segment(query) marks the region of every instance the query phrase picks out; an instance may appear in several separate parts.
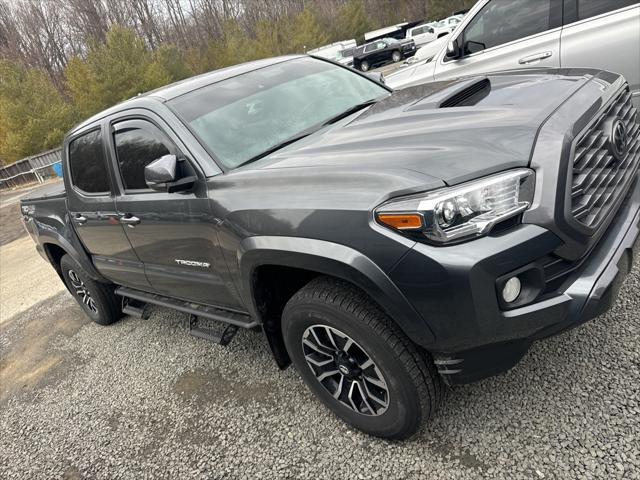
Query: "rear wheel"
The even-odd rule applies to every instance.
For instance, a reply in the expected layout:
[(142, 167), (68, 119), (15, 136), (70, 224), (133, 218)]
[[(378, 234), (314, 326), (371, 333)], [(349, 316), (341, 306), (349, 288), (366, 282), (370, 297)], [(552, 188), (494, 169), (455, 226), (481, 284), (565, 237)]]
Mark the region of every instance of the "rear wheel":
[(70, 255), (66, 254), (61, 259), (60, 266), (65, 283), (69, 291), (90, 318), (95, 322), (102, 325), (108, 325), (115, 322), (122, 316), (121, 307), (121, 303), (118, 296), (114, 294), (115, 287), (110, 284), (99, 283), (91, 278), (85, 271), (78, 262), (73, 259)]
[(360, 64), (360, 70), (364, 72), (368, 71), (370, 68), (370, 64), (366, 61), (362, 61)]
[(401, 52), (397, 51), (394, 51), (392, 54), (392, 61), (395, 63), (400, 61), (401, 59), (402, 61), (402, 56)]
[(390, 439), (405, 439), (415, 434), (434, 412), (441, 396), (443, 385), (426, 353), (420, 351), (380, 309), (365, 295), (351, 284), (328, 278), (319, 278), (306, 285), (289, 301), (283, 312), (282, 327), (285, 344), (294, 364), (309, 388), (319, 397), (321, 401), (343, 420), (366, 433)]

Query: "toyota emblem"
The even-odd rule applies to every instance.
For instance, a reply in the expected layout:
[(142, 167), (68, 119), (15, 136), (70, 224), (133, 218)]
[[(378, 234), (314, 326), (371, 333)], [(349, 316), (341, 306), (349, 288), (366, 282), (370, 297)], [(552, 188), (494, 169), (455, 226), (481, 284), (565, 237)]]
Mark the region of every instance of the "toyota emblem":
[(622, 121), (617, 117), (612, 124), (609, 142), (609, 148), (610, 152), (616, 160), (621, 161), (623, 160), (627, 152), (628, 140), (626, 127)]

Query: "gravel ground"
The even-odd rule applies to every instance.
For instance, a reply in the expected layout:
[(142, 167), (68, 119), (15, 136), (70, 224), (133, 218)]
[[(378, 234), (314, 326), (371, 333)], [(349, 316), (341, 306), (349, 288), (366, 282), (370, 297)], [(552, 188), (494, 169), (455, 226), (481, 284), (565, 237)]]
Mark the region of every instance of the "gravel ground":
[[(15, 312), (0, 321), (0, 479), (74, 479), (205, 478), (209, 479), (284, 478), (476, 479), (609, 478), (640, 479), (640, 270), (637, 266), (627, 279), (614, 308), (609, 313), (577, 329), (535, 345), (519, 365), (506, 374), (475, 384), (452, 389), (436, 419), (416, 438), (407, 442), (382, 441), (351, 430), (313, 399), (294, 370), (277, 371), (261, 333), (241, 331), (227, 348), (188, 336), (182, 328), (185, 315), (156, 307), (147, 321), (129, 317), (107, 328), (89, 322), (50, 267), (38, 257), (27, 237), (0, 247), (2, 266), (2, 310), (15, 306)], [(4, 275), (9, 267), (15, 275)]]
[(108, 328), (89, 323), (65, 291), (8, 320), (0, 337), (3, 372), (0, 425), (0, 478), (344, 478), (623, 478), (640, 479), (640, 347), (640, 272), (636, 268), (626, 283), (613, 311), (578, 329), (537, 344), (519, 366), (504, 375), (476, 384), (452, 389), (436, 420), (416, 439), (403, 443), (383, 441), (353, 431), (336, 419), (306, 391), (294, 369), (278, 373), (260, 333), (241, 332), (227, 348), (188, 336), (181, 327), (182, 314), (156, 308), (148, 321), (129, 317)]

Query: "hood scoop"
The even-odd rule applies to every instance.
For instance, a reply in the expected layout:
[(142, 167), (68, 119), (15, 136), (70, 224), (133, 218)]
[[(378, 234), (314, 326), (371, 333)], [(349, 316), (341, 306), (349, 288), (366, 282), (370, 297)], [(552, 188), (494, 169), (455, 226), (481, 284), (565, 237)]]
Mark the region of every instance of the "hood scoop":
[(459, 81), (444, 89), (417, 102), (407, 109), (409, 111), (423, 110), (428, 109), (457, 107), (474, 105), (489, 94), (491, 90), (491, 83), (488, 77), (475, 77), (468, 79)]
[(476, 104), (480, 100), (489, 94), (491, 88), (491, 84), (489, 78), (483, 77), (485, 78), (478, 79), (470, 85), (462, 89), (440, 103), (439, 108), (446, 108), (460, 106), (467, 106)]

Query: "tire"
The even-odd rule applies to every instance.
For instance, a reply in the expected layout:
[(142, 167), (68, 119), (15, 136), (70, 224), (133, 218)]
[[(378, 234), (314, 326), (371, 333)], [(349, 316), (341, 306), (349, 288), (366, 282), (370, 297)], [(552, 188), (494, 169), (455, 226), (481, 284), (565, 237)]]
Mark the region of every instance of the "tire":
[(61, 272), (68, 290), (90, 318), (95, 322), (101, 325), (110, 325), (122, 317), (121, 302), (118, 296), (114, 294), (115, 287), (111, 284), (100, 283), (92, 279), (86, 272), (78, 262), (73, 259), (70, 255), (66, 254), (61, 258), (60, 264)]
[(362, 61), (359, 67), (361, 71), (365, 72), (369, 70), (370, 68), (370, 66), (368, 62), (366, 61)]
[(392, 54), (392, 60), (395, 64), (396, 63), (402, 60), (403, 57), (400, 51), (394, 51)]
[(443, 384), (430, 358), (408, 339), (395, 323), (359, 289), (346, 282), (320, 276), (295, 294), (286, 305), (282, 317), (282, 331), (285, 344), (294, 365), (311, 391), (342, 420), (365, 433), (388, 439), (406, 439), (414, 435), (432, 416), (441, 400), (443, 392)]

